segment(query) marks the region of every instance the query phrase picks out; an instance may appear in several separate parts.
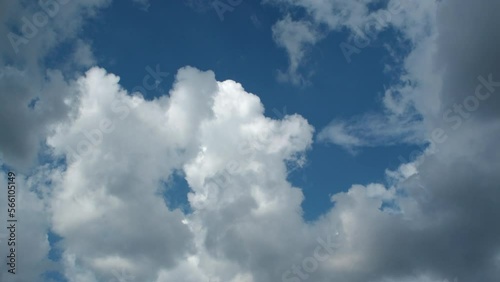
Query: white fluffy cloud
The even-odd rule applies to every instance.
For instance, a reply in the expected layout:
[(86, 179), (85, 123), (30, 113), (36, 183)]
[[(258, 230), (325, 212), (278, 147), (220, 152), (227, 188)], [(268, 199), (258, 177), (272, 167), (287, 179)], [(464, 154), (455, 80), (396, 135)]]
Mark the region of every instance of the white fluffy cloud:
[[(66, 273), (71, 280), (86, 279), (101, 281), (121, 271), (148, 281), (188, 270), (197, 261), (200, 275), (236, 281), (254, 281), (252, 270), (240, 265), (242, 257), (250, 255), (251, 264), (259, 264), (264, 255), (259, 253), (243, 255), (250, 246), (269, 251), (273, 248), (286, 249), (287, 243), (279, 238), (292, 233), (274, 225), (274, 220), (291, 217), (285, 221), (295, 225), (301, 222), (300, 204), (303, 198), (302, 193), (287, 182), (286, 162), (301, 161), (299, 156), (311, 145), (313, 129), (301, 116), (289, 116), (279, 122), (263, 116), (264, 109), (257, 96), (245, 92), (241, 85), (233, 81), (217, 82), (213, 73), (187, 68), (180, 70), (170, 96), (148, 101), (139, 96), (130, 96), (119, 86), (117, 77), (95, 67), (71, 85), (79, 96), (73, 118), (59, 125), (47, 141), (55, 154), (66, 156), (67, 166), (50, 196), (52, 228), (64, 238), (64, 254)], [(162, 197), (162, 181), (167, 181), (174, 170), (183, 170), (192, 191), (188, 197), (194, 210), (192, 215), (183, 214), (178, 210), (170, 211)], [(272, 241), (255, 235), (271, 230), (275, 233)], [(291, 237), (300, 242), (300, 233)], [(212, 264), (220, 265), (220, 269), (211, 269)]]

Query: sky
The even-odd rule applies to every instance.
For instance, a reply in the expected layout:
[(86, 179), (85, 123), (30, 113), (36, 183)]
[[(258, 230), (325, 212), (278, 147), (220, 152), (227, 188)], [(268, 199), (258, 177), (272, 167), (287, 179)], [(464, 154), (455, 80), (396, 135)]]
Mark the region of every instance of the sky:
[(334, 281), (357, 282), (448, 282), (495, 281), (500, 275), (500, 174), (500, 152), (497, 145), (500, 137), (500, 33), (499, 1), (401, 0), (193, 0), (171, 1), (149, 0), (76, 0), (0, 1), (0, 184), (1, 229), (0, 234), (0, 282), (37, 282), (269, 282)]

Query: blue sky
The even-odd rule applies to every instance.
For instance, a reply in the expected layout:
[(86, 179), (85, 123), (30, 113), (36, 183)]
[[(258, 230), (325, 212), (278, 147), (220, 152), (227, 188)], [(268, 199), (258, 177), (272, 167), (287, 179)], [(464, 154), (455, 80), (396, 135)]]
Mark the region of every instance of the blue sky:
[[(334, 281), (357, 282), (432, 282), (495, 281), (500, 276), (499, 177), (500, 152), (497, 144), (500, 137), (499, 101), (500, 71), (499, 1), (433, 0), (259, 0), (194, 0), (172, 1), (146, 0), (0, 1), (0, 140), (0, 183), (8, 183), (9, 172), (16, 173), (16, 231), (0, 231), (1, 282), (271, 282)], [(0, 194), (0, 210), (7, 210), (13, 202)], [(9, 245), (7, 238), (15, 238), (16, 246)]]

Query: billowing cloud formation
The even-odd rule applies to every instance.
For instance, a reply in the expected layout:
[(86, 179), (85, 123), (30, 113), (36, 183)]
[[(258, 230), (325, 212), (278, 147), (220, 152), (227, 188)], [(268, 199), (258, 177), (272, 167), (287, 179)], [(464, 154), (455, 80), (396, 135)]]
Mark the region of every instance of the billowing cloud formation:
[[(258, 97), (245, 92), (239, 84), (231, 81), (217, 82), (212, 73), (186, 68), (179, 71), (175, 85), (169, 96), (146, 102), (140, 96), (129, 96), (118, 85), (118, 78), (95, 67), (73, 84), (79, 94), (78, 109), (74, 119), (60, 126), (47, 141), (56, 153), (65, 155), (69, 165), (55, 187), (50, 204), (54, 231), (64, 237), (65, 255), (68, 275), (76, 280), (80, 277), (94, 281), (100, 281), (124, 269), (132, 275), (150, 281), (161, 268), (167, 269), (200, 251), (215, 256), (226, 240), (235, 241), (241, 236), (248, 236), (247, 240), (253, 241), (257, 238), (244, 232), (263, 218), (272, 225), (271, 215), (277, 219), (288, 214), (296, 214), (290, 220), (299, 221), (300, 215), (298, 208), (302, 199), (300, 190), (291, 188), (286, 179), (286, 160), (294, 161), (312, 142), (312, 129), (302, 117), (290, 116), (281, 121), (274, 121), (263, 117), (263, 108)], [(194, 210), (191, 216), (184, 215), (179, 210), (169, 211), (161, 196), (162, 184), (175, 169), (182, 169), (191, 188), (190, 203)], [(222, 232), (235, 222), (241, 222), (244, 226), (234, 226), (236, 234)], [(205, 235), (203, 246), (196, 246), (193, 236)], [(227, 252), (244, 252), (236, 250), (230, 243)], [(233, 270), (223, 276), (230, 277), (238, 272)], [(263, 238), (262, 244), (274, 245)], [(263, 232), (272, 226), (261, 226)]]
[[(487, 1), (464, 1), (444, 2), (435, 8), (433, 1), (420, 1), (409, 16), (393, 23), (413, 44), (410, 54), (404, 60), (405, 75), (387, 93), (384, 99), (388, 117), (396, 120), (382, 136), (364, 133), (369, 140), (392, 140), (404, 131), (396, 130), (417, 114), (422, 118), (415, 136), (434, 145), (412, 163), (402, 165), (397, 171), (388, 171), (389, 184), (354, 185), (344, 192), (332, 196), (332, 208), (318, 220), (307, 224), (302, 217), (303, 192), (287, 181), (287, 164), (301, 164), (312, 143), (314, 128), (302, 117), (294, 114), (277, 121), (264, 116), (264, 107), (257, 96), (246, 91), (235, 81), (217, 81), (214, 74), (187, 67), (180, 70), (170, 94), (148, 101), (137, 93), (129, 93), (119, 85), (119, 78), (96, 66), (74, 79), (63, 77), (60, 71), (51, 71), (39, 81), (45, 91), (23, 89), (23, 69), (17, 66), (3, 68), (1, 89), (13, 89), (4, 93), (29, 93), (10, 97), (21, 111), (8, 112), (12, 118), (24, 126), (15, 139), (1, 139), (2, 164), (27, 167), (38, 153), (44, 154), (43, 165), (17, 175), (21, 223), (19, 259), (21, 281), (38, 281), (45, 270), (59, 270), (71, 281), (227, 281), (236, 282), (309, 281), (392, 282), (495, 281), (500, 275), (499, 183), (500, 155), (496, 144), (500, 134), (498, 107), (499, 81), (496, 26), (498, 21), (493, 12), (498, 5)], [(188, 197), (192, 212), (184, 213), (167, 205), (163, 195), (165, 185), (177, 171), (184, 176), (191, 189)], [(337, 130), (345, 143), (367, 144), (365, 139)], [(62, 261), (52, 262), (46, 258), (51, 248), (62, 250)], [(50, 230), (63, 238), (56, 246), (50, 246), (47, 235)], [(327, 11), (318, 9), (314, 16), (329, 23)], [(345, 127), (359, 133), (366, 121)], [(33, 148), (28, 157), (23, 149), (14, 150), (16, 145)], [(357, 7), (352, 14), (365, 14), (368, 8)], [(461, 42), (460, 48), (448, 49), (451, 41)], [(2, 269), (2, 282), (12, 277)], [(428, 19), (424, 25), (415, 26), (418, 19)], [(6, 210), (6, 200), (1, 200), (0, 209)], [(300, 46), (293, 37), (289, 46)], [(31, 134), (30, 142), (18, 144)], [(2, 171), (0, 179), (4, 184), (7, 178)], [(0, 232), (3, 248), (6, 234)], [(27, 107), (35, 96), (34, 107)], [(481, 38), (491, 38), (486, 45)]]

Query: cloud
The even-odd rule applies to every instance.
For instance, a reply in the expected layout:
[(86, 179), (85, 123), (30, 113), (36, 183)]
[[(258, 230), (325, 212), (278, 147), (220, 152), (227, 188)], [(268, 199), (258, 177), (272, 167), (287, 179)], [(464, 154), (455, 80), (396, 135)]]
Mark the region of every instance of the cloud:
[(75, 45), (75, 48), (72, 61), (72, 62), (76, 62), (77, 67), (78, 66), (87, 67), (87, 68), (92, 66), (96, 64), (96, 60), (94, 57), (91, 46), (90, 44), (85, 42), (79, 39)]
[(303, 21), (296, 21), (292, 20), (290, 15), (287, 15), (286, 17), (275, 24), (272, 29), (274, 39), (279, 46), (284, 48), (287, 52), (289, 57), (289, 66), (286, 72), (278, 71), (278, 79), (281, 81), (288, 81), (296, 85), (302, 85), (307, 83), (307, 78), (304, 78), (299, 71), (299, 68), (303, 62), (306, 54), (307, 47), (313, 45), (320, 39), (320, 35), (318, 33), (310, 23)]
[[(81, 275), (87, 275), (98, 281), (112, 278), (114, 273), (124, 269), (132, 275), (149, 280), (154, 278), (156, 269), (173, 265), (189, 253), (191, 235), (187, 226), (182, 223), (184, 216), (179, 210), (170, 211), (159, 194), (162, 190), (162, 181), (166, 181), (182, 156), (177, 157), (175, 143), (175, 130), (165, 113), (168, 105), (165, 98), (152, 102), (145, 102), (141, 96), (129, 96), (118, 84), (118, 77), (108, 74), (103, 69), (93, 68), (74, 84), (80, 94), (78, 114), (70, 122), (60, 125), (48, 140), (48, 144), (56, 154), (65, 154), (68, 166), (55, 188), (51, 201), (53, 229), (64, 238), (63, 244), (65, 248), (64, 259), (67, 267), (66, 273), (72, 280)], [(163, 242), (159, 246), (153, 242)], [(164, 124), (163, 129), (157, 124)], [(126, 157), (121, 152), (128, 152)]]
[(336, 122), (331, 124), (327, 127), (322, 130), (318, 135), (318, 141), (328, 141), (333, 143), (344, 147), (350, 150), (354, 147), (359, 147), (357, 146), (365, 145), (363, 141), (357, 137), (350, 134), (345, 128), (345, 124)]
[[(59, 125), (48, 139), (48, 144), (56, 155), (66, 157), (67, 165), (51, 196), (52, 228), (63, 238), (65, 274), (75, 281), (80, 277), (97, 281), (112, 277), (113, 272), (124, 271), (132, 276), (153, 279), (157, 274), (181, 271), (174, 267), (187, 268), (184, 259), (199, 260), (201, 265), (214, 263), (232, 265), (229, 257), (217, 258), (220, 251), (241, 252), (244, 245), (235, 249), (232, 243), (240, 236), (258, 249), (260, 244), (272, 246), (272, 242), (257, 240), (254, 236), (240, 233), (253, 226), (259, 229), (258, 222), (268, 217), (283, 217), (288, 211), (297, 214), (290, 220), (300, 222), (299, 206), (303, 197), (299, 189), (293, 189), (286, 180), (286, 162), (295, 160), (312, 143), (312, 129), (303, 118), (293, 115), (278, 121), (263, 117), (264, 109), (257, 96), (245, 92), (241, 85), (233, 81), (217, 82), (212, 72), (201, 72), (193, 68), (180, 69), (169, 97), (164, 96), (152, 101), (144, 101), (141, 96), (130, 96), (118, 84), (119, 78), (98, 68), (93, 68), (71, 85), (79, 96), (76, 113), (72, 119)], [(178, 210), (170, 211), (161, 196), (162, 184), (176, 170), (183, 170), (192, 191), (188, 197), (193, 210), (193, 215), (185, 215)], [(224, 265), (222, 273), (203, 266), (200, 275), (240, 279), (241, 271), (250, 278), (252, 274), (237, 264), (231, 267)], [(251, 220), (239, 227), (243, 229), (234, 234), (220, 234), (219, 227), (224, 229), (238, 220)], [(259, 264), (260, 253), (252, 263)], [(153, 242), (162, 243), (163, 250)], [(225, 177), (223, 181), (216, 181), (219, 176)], [(227, 248), (220, 244), (228, 240)], [(284, 241), (279, 248), (287, 248)], [(290, 211), (289, 203), (295, 203)], [(121, 234), (119, 238), (110, 234)], [(199, 240), (206, 242), (198, 246)]]
[(340, 146), (352, 152), (359, 148), (366, 147), (389, 146), (402, 143), (411, 144), (421, 144), (426, 142), (422, 137), (423, 129), (420, 121), (415, 119), (415, 117), (410, 117), (400, 118), (396, 116), (388, 116), (374, 113), (356, 117), (349, 121), (336, 120), (331, 122), (328, 126), (321, 130), (317, 137), (318, 141), (329, 142)]
[(68, 116), (70, 109), (65, 102), (70, 100), (73, 94), (65, 81), (61, 72), (57, 71), (47, 71), (46, 77), (39, 80), (31, 76), (32, 72), (28, 70), (23, 71), (12, 67), (4, 67), (0, 72), (0, 87), (3, 93), (0, 97), (0, 116), (2, 121), (0, 126), (3, 131), (11, 133), (0, 138), (0, 144), (2, 159), (10, 165), (22, 169), (27, 169), (36, 160), (40, 144), (56, 122)]

